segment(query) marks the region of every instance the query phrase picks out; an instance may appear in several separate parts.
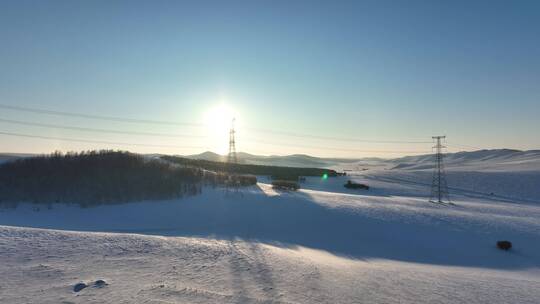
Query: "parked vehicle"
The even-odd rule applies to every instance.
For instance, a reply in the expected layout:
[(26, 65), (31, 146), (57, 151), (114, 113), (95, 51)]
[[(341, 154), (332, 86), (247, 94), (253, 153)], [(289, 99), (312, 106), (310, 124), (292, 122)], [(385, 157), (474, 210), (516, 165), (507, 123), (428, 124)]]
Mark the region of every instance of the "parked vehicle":
[(359, 183), (355, 183), (350, 180), (344, 185), (345, 188), (352, 189), (358, 189), (369, 190), (369, 186), (364, 184)]

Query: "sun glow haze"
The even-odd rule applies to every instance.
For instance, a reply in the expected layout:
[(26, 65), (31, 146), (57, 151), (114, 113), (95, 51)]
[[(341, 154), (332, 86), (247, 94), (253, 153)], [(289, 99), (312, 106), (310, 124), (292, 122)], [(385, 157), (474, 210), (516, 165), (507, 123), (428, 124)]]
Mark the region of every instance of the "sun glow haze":
[(228, 141), (229, 131), (231, 127), (232, 120), (238, 117), (237, 112), (231, 107), (224, 103), (222, 103), (211, 108), (205, 112), (204, 119), (206, 131), (205, 132), (208, 136), (209, 147), (214, 151), (220, 154), (224, 154), (228, 152)]

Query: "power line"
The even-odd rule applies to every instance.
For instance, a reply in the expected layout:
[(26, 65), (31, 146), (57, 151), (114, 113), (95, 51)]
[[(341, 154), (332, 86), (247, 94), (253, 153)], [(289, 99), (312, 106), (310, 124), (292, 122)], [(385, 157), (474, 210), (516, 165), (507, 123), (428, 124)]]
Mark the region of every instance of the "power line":
[(305, 148), (326, 150), (343, 151), (351, 152), (370, 153), (424, 153), (428, 154), (431, 151), (421, 151), (417, 150), (413, 151), (387, 150), (368, 150), (349, 148), (343, 148), (325, 147), (305, 145), (294, 144), (282, 143), (273, 143), (254, 139), (250, 139), (247, 141), (261, 144), (268, 145), (287, 147)]
[[(31, 126), (36, 126), (57, 129), (63, 129), (88, 132), (105, 133), (119, 134), (138, 135), (164, 137), (176, 137), (180, 138), (184, 137), (197, 138), (208, 138), (208, 136), (196, 135), (173, 134), (167, 133), (137, 132), (106, 129), (102, 129), (81, 127), (62, 125), (39, 123), (30, 122), (0, 118), (0, 122), (5, 122), (15, 124)], [(251, 142), (269, 145), (278, 146), (302, 148), (317, 149), (325, 150), (342, 151), (368, 153), (429, 153), (426, 151), (399, 151), (377, 150), (369, 150), (346, 148), (323, 147), (319, 146), (303, 145), (283, 143), (274, 143), (248, 138), (249, 142)]]
[(369, 143), (384, 143), (407, 144), (423, 144), (432, 143), (429, 141), (412, 141), (390, 140), (375, 140), (365, 139), (346, 137), (337, 137), (314, 135), (306, 134), (281, 131), (277, 131), (273, 130), (256, 128), (246, 128), (247, 130), (251, 130), (264, 133), (268, 133), (288, 136), (295, 137), (304, 138), (321, 139), (325, 140), (346, 141), (351, 141)]
[[(208, 147), (202, 146), (187, 146), (171, 145), (149, 144), (126, 142), (119, 142), (95, 140), (89, 140), (76, 138), (56, 137), (10, 132), (0, 131), (0, 135), (5, 135), (19, 137), (66, 141), (75, 142), (107, 144), (122, 146), (136, 146), (153, 147), (170, 148), (193, 149), (208, 149)], [(323, 150), (327, 150), (347, 152), (368, 153), (387, 153), (389, 154), (412, 153), (416, 154), (421, 153), (429, 153), (425, 151), (402, 151), (380, 150), (373, 150), (351, 149), (341, 148), (323, 147), (307, 146), (303, 145), (279, 144), (263, 143), (288, 148), (294, 147), (297, 148), (309, 148)]]
[[(206, 125), (201, 123), (158, 120), (139, 119), (113, 116), (108, 116), (71, 112), (51, 110), (0, 104), (0, 108), (19, 111), (59, 116), (76, 117), (90, 119), (145, 124), (169, 125), (198, 127), (203, 127)], [(244, 128), (251, 131), (301, 138), (307, 138), (336, 141), (368, 143), (397, 144), (423, 144), (432, 143), (429, 141), (395, 140), (377, 140), (348, 137), (341, 137), (327, 136), (299, 133), (257, 128)], [(63, 129), (68, 129), (81, 131), (107, 133), (170, 137), (190, 137), (195, 138), (204, 136), (181, 134), (155, 133), (149, 132), (122, 131), (116, 130), (79, 127), (27, 122), (5, 119), (0, 119), (0, 121), (11, 123)], [(476, 149), (481, 150), (482, 148), (473, 146), (451, 143), (451, 146)], [(325, 148), (329, 150), (347, 150), (353, 152), (364, 152), (363, 150), (351, 149)], [(401, 152), (397, 151), (394, 153), (424, 153), (415, 151), (407, 152)], [(382, 153), (386, 151), (364, 151), (369, 152)], [(313, 147), (303, 146), (307, 148), (324, 148), (322, 147)]]
[(19, 133), (6, 132), (0, 131), (0, 135), (5, 135), (19, 137), (33, 138), (51, 140), (69, 141), (76, 142), (106, 144), (124, 146), (134, 146), (157, 147), (168, 148), (191, 149), (203, 149), (208, 148), (201, 146), (185, 146), (171, 145), (149, 144), (121, 142), (102, 141), (92, 140), (78, 139), (72, 138), (56, 137), (35, 135)]
[(89, 119), (105, 120), (110, 121), (115, 121), (131, 123), (157, 124), (162, 125), (169, 125), (186, 126), (199, 127), (204, 126), (204, 124), (194, 123), (181, 122), (158, 120), (138, 119), (121, 117), (111, 116), (96, 115), (80, 113), (73, 112), (57, 111), (17, 106), (0, 104), (0, 108), (8, 109), (18, 111), (52, 115), (59, 116), (77, 117)]
[[(88, 119), (92, 119), (122, 122), (147, 124), (170, 125), (197, 127), (203, 127), (207, 125), (200, 123), (157, 120), (140, 119), (112, 116), (108, 116), (71, 112), (51, 110), (0, 104), (0, 108), (18, 111), (59, 116), (78, 117)], [(392, 140), (375, 140), (358, 138), (325, 136), (309, 134), (291, 132), (274, 130), (257, 128), (245, 128), (246, 130), (250, 130), (255, 132), (266, 133), (301, 138), (307, 138), (338, 141), (351, 141), (369, 143), (383, 143), (406, 144), (426, 144), (432, 142), (426, 141), (414, 141)]]
[(480, 150), (481, 150), (485, 148), (482, 148), (474, 146), (460, 144), (452, 143), (447, 142), (447, 145), (450, 146), (466, 148), (470, 148)]
[[(197, 138), (207, 138), (207, 136), (176, 134), (164, 133), (142, 132), (124, 131), (118, 130), (91, 128), (62, 125), (39, 123), (30, 122), (0, 118), (0, 122), (5, 122), (13, 124), (32, 126), (36, 126), (57, 129), (63, 129), (88, 132), (105, 133), (119, 134), (138, 135), (164, 137), (176, 137), (180, 138), (184, 137)], [(325, 147), (319, 146), (278, 143), (267, 142), (249, 138), (248, 140), (251, 142), (269, 145), (278, 146), (315, 149), (352, 152), (371, 153), (429, 153), (426, 151), (399, 151), (377, 150), (369, 150), (346, 148)]]
[(180, 134), (160, 133), (147, 132), (127, 131), (95, 128), (79, 127), (63, 125), (50, 124), (30, 122), (0, 118), (0, 122), (4, 122), (14, 124), (32, 126), (47, 127), (45, 128), (63, 129), (81, 131), (87, 132), (106, 133), (118, 134), (141, 135), (149, 136), (170, 137), (176, 137), (181, 138), (185, 137), (194, 138), (205, 138), (208, 136)]

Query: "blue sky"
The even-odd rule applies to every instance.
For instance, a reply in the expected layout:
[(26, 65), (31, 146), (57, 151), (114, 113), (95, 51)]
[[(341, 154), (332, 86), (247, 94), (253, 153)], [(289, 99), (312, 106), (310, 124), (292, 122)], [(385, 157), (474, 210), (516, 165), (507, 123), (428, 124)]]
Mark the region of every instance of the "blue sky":
[[(185, 154), (213, 150), (225, 153), (228, 138), (226, 123), (215, 123), (216, 109), (226, 108), (237, 117), (238, 150), (260, 154), (304, 153), (322, 156), (392, 156), (431, 151), (429, 143), (376, 143), (290, 136), (289, 132), (330, 138), (339, 137), (384, 141), (429, 141), (432, 135), (447, 134), (450, 151), (477, 148), (540, 149), (540, 1), (124, 1), (1, 1), (0, 9), (0, 104), (79, 113), (202, 124), (211, 126), (199, 127), (124, 123), (31, 113), (0, 108), (0, 131), (57, 138), (53, 140), (0, 135), (3, 152), (42, 152), (104, 148), (127, 149), (134, 151)], [(28, 122), (141, 132), (188, 134), (202, 137), (181, 138), (89, 132), (15, 124), (1, 119)], [(68, 138), (123, 143), (140, 143), (157, 146), (127, 146), (65, 141), (60, 138)]]

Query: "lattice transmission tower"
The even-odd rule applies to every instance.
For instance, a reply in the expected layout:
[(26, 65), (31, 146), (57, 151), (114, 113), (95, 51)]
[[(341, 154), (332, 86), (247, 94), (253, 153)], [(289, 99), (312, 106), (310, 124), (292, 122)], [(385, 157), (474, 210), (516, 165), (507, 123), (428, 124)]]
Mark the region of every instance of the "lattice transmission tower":
[(433, 136), (432, 138), (436, 141), (436, 145), (432, 148), (435, 148), (435, 166), (433, 174), (432, 184), (431, 191), (430, 202), (447, 204), (451, 204), (450, 200), (449, 195), (444, 166), (443, 159), (443, 149), (447, 147), (442, 145), (441, 141), (447, 137), (445, 136)]
[(235, 142), (235, 118), (232, 119), (231, 128), (229, 134), (229, 151), (227, 161), (229, 163), (237, 163), (237, 156)]

